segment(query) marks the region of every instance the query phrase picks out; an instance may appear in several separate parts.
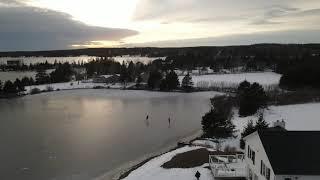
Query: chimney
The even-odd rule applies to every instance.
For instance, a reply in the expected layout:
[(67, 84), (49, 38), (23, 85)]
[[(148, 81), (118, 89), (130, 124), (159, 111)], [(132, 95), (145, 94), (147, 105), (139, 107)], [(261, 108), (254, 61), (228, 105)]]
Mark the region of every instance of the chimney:
[(281, 122), (280, 120), (278, 120), (273, 123), (273, 127), (280, 127), (284, 129), (285, 129), (286, 124), (284, 120), (282, 118)]

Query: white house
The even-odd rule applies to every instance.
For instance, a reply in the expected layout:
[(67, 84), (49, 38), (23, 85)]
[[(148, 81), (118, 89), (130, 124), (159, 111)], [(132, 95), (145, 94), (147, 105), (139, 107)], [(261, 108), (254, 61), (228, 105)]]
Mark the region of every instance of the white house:
[(320, 180), (320, 158), (319, 154), (320, 150), (320, 131), (287, 131), (279, 127), (273, 128), (261, 131), (257, 131), (249, 135), (244, 138), (246, 146), (245, 147), (245, 159), (247, 171), (247, 179), (252, 180)]

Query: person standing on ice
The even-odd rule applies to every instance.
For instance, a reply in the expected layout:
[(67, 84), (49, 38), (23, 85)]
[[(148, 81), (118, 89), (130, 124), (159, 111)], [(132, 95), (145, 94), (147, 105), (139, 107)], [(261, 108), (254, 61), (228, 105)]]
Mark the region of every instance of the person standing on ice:
[(150, 123), (148, 119), (149, 119), (149, 115), (147, 115), (146, 118), (145, 123), (146, 121), (146, 126), (149, 127)]
[(170, 116), (168, 119), (168, 124), (170, 129), (171, 121)]

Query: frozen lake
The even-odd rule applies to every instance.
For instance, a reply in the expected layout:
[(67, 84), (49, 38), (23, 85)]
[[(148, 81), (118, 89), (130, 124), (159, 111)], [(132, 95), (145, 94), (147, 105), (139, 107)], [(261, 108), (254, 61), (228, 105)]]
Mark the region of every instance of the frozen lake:
[[(193, 133), (201, 128), (201, 118), (209, 109), (209, 98), (219, 93), (214, 92), (185, 93), (167, 93), (140, 91), (97, 90), (82, 90), (62, 91), (23, 97), (18, 99), (0, 100), (0, 113), (1, 117), (0, 136), (0, 179), (22, 180), (33, 180), (37, 179), (46, 180), (52, 179), (63, 180), (69, 179), (86, 180), (99, 176), (125, 163), (136, 159), (146, 154), (157, 151), (161, 148), (173, 143), (183, 137)], [(167, 124), (169, 116), (171, 120), (171, 125)], [(148, 113), (149, 120), (145, 121)]]

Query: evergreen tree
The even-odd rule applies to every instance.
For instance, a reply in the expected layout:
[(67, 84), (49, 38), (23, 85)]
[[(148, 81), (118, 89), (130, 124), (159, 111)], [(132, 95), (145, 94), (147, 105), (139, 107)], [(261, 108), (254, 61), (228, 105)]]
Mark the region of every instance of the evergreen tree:
[(142, 80), (143, 81), (141, 74), (139, 74), (136, 81), (136, 87), (140, 87), (141, 85)]
[(192, 78), (189, 74), (189, 73), (183, 78), (182, 83), (182, 88), (186, 91), (191, 91), (193, 88), (193, 83)]
[(158, 71), (154, 71), (150, 73), (148, 81), (148, 87), (152, 89), (159, 88), (162, 78), (162, 74)]
[(30, 87), (31, 85), (35, 85), (35, 82), (33, 78), (31, 76), (29, 79), (29, 83)]
[(249, 121), (242, 132), (241, 133), (241, 134), (240, 146), (243, 150), (245, 146), (245, 143), (243, 139), (243, 138), (252, 133), (258, 130), (260, 130), (267, 129), (269, 126), (269, 124), (265, 121), (263, 117), (263, 113), (262, 112), (259, 116), (259, 118), (256, 123), (255, 125), (254, 125), (252, 120)]
[(3, 92), (6, 94), (17, 93), (17, 89), (15, 85), (9, 80), (10, 81), (6, 81), (3, 88)]
[(166, 81), (165, 81), (167, 85), (166, 89), (167, 88), (169, 90), (177, 89), (180, 83), (179, 82), (178, 76), (177, 75), (174, 71), (170, 71), (166, 76)]
[(256, 128), (253, 122), (253, 120), (252, 120), (248, 121), (248, 122), (243, 131), (241, 134), (242, 137), (244, 137), (256, 131)]
[(255, 125), (256, 130), (260, 130), (265, 129), (269, 127), (269, 125), (264, 119), (263, 114), (262, 112), (259, 116), (259, 118), (257, 122), (256, 123), (256, 127)]
[(133, 82), (136, 76), (135, 71), (135, 66), (133, 62), (131, 60), (128, 66), (127, 73), (128, 71), (128, 80), (129, 82)]
[(50, 78), (52, 83), (69, 82), (70, 80), (71, 75), (72, 77), (73, 71), (71, 65), (67, 62), (63, 64), (60, 63), (54, 71), (50, 73)]
[(160, 87), (159, 85), (160, 91), (164, 91), (168, 90), (168, 86), (167, 79), (162, 79), (160, 83)]
[(23, 77), (21, 81), (22, 85), (25, 86), (29, 86), (33, 84), (30, 84), (30, 81), (28, 77)]
[(37, 69), (36, 78), (36, 83), (39, 84), (45, 84), (49, 83), (50, 79), (49, 75), (47, 74), (44, 68), (39, 68)]
[(14, 83), (15, 88), (16, 86), (17, 91), (22, 92), (20, 91), (25, 91), (24, 85), (22, 83), (19, 79), (16, 79)]
[(244, 128), (244, 129), (241, 133), (240, 148), (243, 149), (245, 148), (245, 143), (243, 139), (243, 138), (252, 133), (256, 131), (256, 127), (254, 125), (252, 120), (250, 120)]
[(244, 81), (240, 83), (238, 88), (237, 91), (238, 95), (240, 95), (249, 89), (251, 85), (248, 81), (244, 80), (246, 81)]
[(124, 61), (123, 62), (120, 68), (120, 80), (124, 85), (125, 87), (127, 82), (128, 82), (129, 78), (129, 77), (126, 65)]
[(248, 84), (244, 81), (241, 86), (239, 86), (238, 90), (238, 94), (237, 94), (239, 102), (239, 115), (243, 117), (249, 116), (255, 114), (259, 108), (265, 107), (266, 105), (267, 100), (267, 96), (263, 88), (260, 84), (256, 83), (254, 83), (248, 87)]
[(210, 111), (205, 114), (202, 118), (202, 127), (204, 134), (205, 137), (228, 137), (232, 136), (235, 128), (231, 120), (232, 116), (232, 102), (228, 100), (228, 97), (224, 96), (220, 96), (222, 97), (216, 97), (211, 100), (212, 107)]

